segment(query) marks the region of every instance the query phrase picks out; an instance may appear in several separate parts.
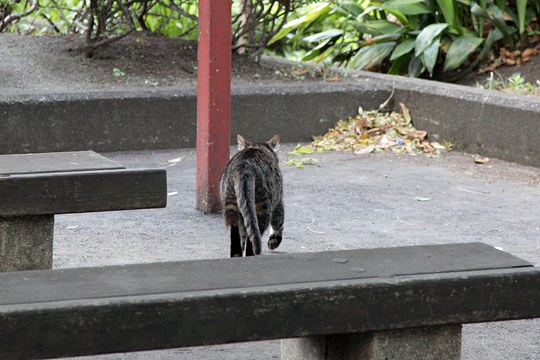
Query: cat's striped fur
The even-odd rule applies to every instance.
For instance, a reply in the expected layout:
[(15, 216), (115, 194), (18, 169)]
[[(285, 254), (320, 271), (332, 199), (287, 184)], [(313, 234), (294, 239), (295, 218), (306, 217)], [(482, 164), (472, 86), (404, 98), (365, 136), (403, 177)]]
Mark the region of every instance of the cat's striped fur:
[(221, 200), (224, 219), (227, 226), (230, 238), (230, 256), (248, 256), (261, 254), (261, 236), (271, 224), (272, 230), (268, 242), (268, 247), (273, 250), (281, 244), (284, 219), (284, 211), (282, 199), (282, 176), (280, 171), (278, 158), (275, 152), (279, 147), (279, 136), (275, 135), (268, 142), (260, 143), (251, 143), (238, 134), (239, 152), (233, 156), (223, 171), (221, 182)]

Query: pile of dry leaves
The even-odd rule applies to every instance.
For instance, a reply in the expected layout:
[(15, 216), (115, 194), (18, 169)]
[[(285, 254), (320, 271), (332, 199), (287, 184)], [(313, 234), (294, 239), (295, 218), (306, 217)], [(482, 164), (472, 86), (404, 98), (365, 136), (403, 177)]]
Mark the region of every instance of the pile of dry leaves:
[[(452, 150), (452, 144), (448, 142), (441, 143), (428, 140), (426, 131), (418, 130), (413, 126), (410, 112), (406, 104), (400, 103), (401, 113), (397, 112), (386, 113), (379, 110), (364, 111), (360, 108), (357, 115), (346, 120), (340, 120), (334, 128), (329, 129), (327, 133), (322, 136), (317, 136), (309, 146), (298, 146), (288, 154), (292, 155), (305, 155), (327, 151), (351, 151), (355, 154), (367, 154), (380, 151), (389, 150), (395, 153), (405, 153), (413, 155), (424, 154), (429, 157), (439, 156), (443, 152)], [(284, 163), (288, 166), (295, 166), (299, 168), (317, 163), (317, 159), (309, 157), (293, 158)]]
[(483, 73), (491, 71), (494, 71), (498, 68), (503, 65), (513, 66), (514, 65), (520, 65), (529, 61), (536, 55), (540, 52), (537, 48), (527, 48), (522, 51), (518, 50), (511, 51), (503, 47), (499, 49), (499, 56), (495, 57), (491, 55), (489, 64), (480, 68), (478, 73)]
[(397, 112), (386, 113), (378, 110), (372, 111), (365, 111), (359, 109), (359, 114), (346, 120), (340, 120), (335, 128), (330, 129), (326, 134), (315, 138), (311, 145), (311, 149), (324, 151), (341, 150), (351, 151), (357, 154), (364, 154), (388, 149), (396, 153), (406, 153), (414, 155), (423, 153), (428, 156), (438, 156), (441, 152), (451, 150), (452, 145), (446, 142), (442, 143), (427, 140), (427, 131), (418, 130), (413, 126), (410, 112), (405, 104), (400, 103), (401, 113)]

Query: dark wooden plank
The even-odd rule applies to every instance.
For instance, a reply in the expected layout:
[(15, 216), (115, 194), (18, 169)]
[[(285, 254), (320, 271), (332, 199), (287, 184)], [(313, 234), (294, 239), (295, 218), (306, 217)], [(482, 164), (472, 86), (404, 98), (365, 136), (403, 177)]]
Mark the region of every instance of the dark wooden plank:
[(0, 175), (29, 174), (56, 172), (65, 172), (116, 169), (124, 169), (125, 167), (118, 163), (92, 151), (79, 151), (75, 152), (67, 152), (45, 153), (7, 155), (0, 155)]
[(346, 280), (364, 278), (390, 278), (401, 276), (521, 267), (531, 266), (528, 262), (483, 243), (434, 245), (305, 253), (232, 259), (200, 260), (150, 264), (57, 270), (50, 272), (0, 274), (1, 288), (10, 288), (0, 298), (0, 305), (23, 303), (31, 299), (35, 302), (62, 301), (80, 298), (99, 298), (121, 296), (133, 296), (190, 291), (199, 291), (225, 289), (239, 289), (253, 287)]
[(121, 210), (165, 207), (167, 198), (166, 189), (166, 171), (162, 169), (138, 169), (136, 170), (113, 170), (57, 173), (33, 175), (15, 175), (8, 177), (0, 177), (0, 198), (2, 202), (0, 209), (0, 216), (21, 216), (70, 213)]
[[(540, 317), (540, 270), (532, 267), (387, 277), (376, 277), (279, 285), (255, 286), (238, 289), (215, 289), (157, 293), (128, 296), (109, 296), (38, 302), (33, 302), (34, 296), (43, 289), (36, 289), (25, 298), (23, 304), (0, 305), (0, 359), (11, 359), (67, 356), (192, 346), (315, 335), (370, 331), (436, 325)], [(67, 272), (50, 271), (49, 283), (62, 282)], [(3, 296), (11, 291), (4, 281), (14, 274), (0, 274), (0, 286)], [(30, 278), (37, 275), (27, 271), (23, 276)], [(236, 273), (240, 277), (248, 272)]]

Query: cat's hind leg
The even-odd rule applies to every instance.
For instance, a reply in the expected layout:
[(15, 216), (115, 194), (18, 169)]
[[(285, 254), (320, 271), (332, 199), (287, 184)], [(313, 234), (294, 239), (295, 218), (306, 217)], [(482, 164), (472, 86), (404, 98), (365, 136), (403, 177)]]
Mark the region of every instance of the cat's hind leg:
[(230, 242), (230, 257), (241, 257), (242, 255), (242, 241), (240, 233), (238, 226), (234, 225), (229, 225), (228, 228), (229, 228)]
[(253, 250), (253, 246), (251, 242), (252, 241), (247, 240), (245, 243), (244, 252), (244, 256), (253, 256), (255, 255)]
[(272, 250), (276, 249), (282, 241), (282, 236), (284, 221), (284, 209), (282, 201), (280, 201), (273, 210), (271, 219), (270, 223), (271, 227), (271, 231), (268, 242), (268, 249)]
[(239, 224), (239, 230), (241, 241), (242, 256), (252, 256), (254, 255), (253, 248), (248, 236), (247, 231), (244, 225), (242, 220)]
[(224, 210), (224, 217), (228, 232), (230, 243), (230, 257), (242, 257), (242, 231), (240, 228), (239, 217), (237, 212), (234, 208)]

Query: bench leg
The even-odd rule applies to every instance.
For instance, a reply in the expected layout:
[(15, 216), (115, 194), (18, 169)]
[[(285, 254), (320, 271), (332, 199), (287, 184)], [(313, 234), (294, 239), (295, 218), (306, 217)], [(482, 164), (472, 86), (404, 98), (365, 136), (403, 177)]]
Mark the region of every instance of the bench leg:
[(336, 360), (340, 359), (357, 360), (459, 360), (461, 356), (461, 325), (449, 325), (397, 330), (363, 333), (289, 339), (281, 341), (281, 360)]
[(9, 217), (0, 218), (0, 272), (52, 269), (53, 240), (54, 220), (54, 215), (39, 215), (41, 216)]

